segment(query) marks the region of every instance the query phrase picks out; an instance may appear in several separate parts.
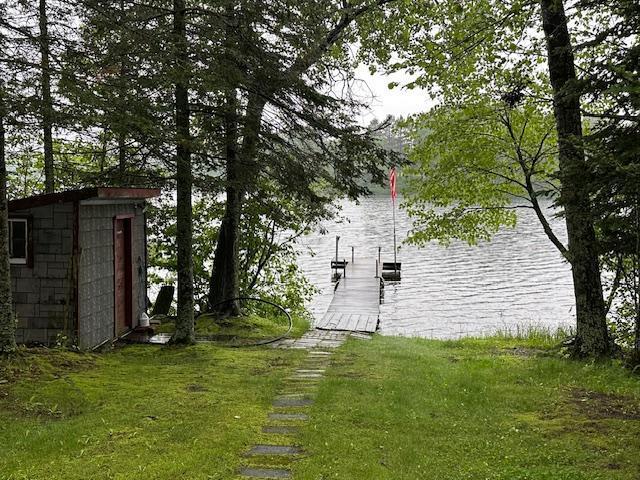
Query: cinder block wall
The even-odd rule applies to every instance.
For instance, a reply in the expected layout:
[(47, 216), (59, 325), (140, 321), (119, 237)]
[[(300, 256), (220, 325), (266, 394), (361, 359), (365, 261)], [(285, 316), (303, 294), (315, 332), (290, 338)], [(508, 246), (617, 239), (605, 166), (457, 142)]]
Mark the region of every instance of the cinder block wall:
[(80, 220), (79, 243), (80, 247), (79, 306), (79, 348), (88, 349), (114, 337), (114, 270), (113, 233), (114, 217), (118, 215), (135, 214), (132, 223), (133, 232), (132, 241), (133, 323), (133, 328), (137, 325), (140, 314), (145, 310), (146, 297), (145, 284), (146, 278), (144, 220), (143, 203), (139, 203), (136, 208), (135, 204), (80, 205)]
[(12, 211), (10, 215), (31, 215), (33, 267), (25, 265), (11, 265), (13, 299), (18, 320), (17, 341), (21, 343), (31, 343), (54, 344), (59, 333), (72, 337), (74, 328), (75, 304), (73, 294), (72, 268), (73, 226), (73, 203), (67, 203), (38, 207), (28, 210)]

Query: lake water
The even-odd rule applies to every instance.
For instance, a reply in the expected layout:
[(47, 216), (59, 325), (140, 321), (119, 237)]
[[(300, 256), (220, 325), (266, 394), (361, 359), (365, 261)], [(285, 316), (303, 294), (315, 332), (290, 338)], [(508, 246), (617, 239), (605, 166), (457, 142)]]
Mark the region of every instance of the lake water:
[[(396, 283), (386, 282), (384, 303), (381, 307), (380, 330), (381, 334), (441, 338), (456, 338), (461, 336), (489, 334), (498, 330), (511, 330), (532, 325), (552, 328), (573, 326), (575, 322), (573, 293), (570, 268), (547, 238), (531, 209), (520, 209), (517, 228), (501, 230), (490, 242), (471, 247), (464, 243), (454, 242), (447, 248), (434, 242), (420, 248), (402, 243), (411, 228), (411, 221), (403, 210), (397, 209), (396, 216), (399, 251), (397, 260), (402, 263), (402, 282)], [(306, 275), (321, 291), (311, 302), (310, 310), (316, 317), (322, 315), (331, 301), (333, 288), (329, 261), (335, 256), (335, 235), (340, 235), (340, 258), (351, 259), (351, 246), (355, 246), (355, 261), (370, 260), (374, 276), (378, 245), (382, 246), (382, 261), (393, 261), (393, 238), (391, 202), (389, 196), (373, 196), (362, 200), (359, 205), (349, 201), (342, 204), (342, 219), (325, 222), (320, 226), (328, 232), (324, 235), (318, 232), (304, 237), (301, 244), (316, 253), (312, 255), (305, 248), (299, 262)], [(560, 238), (566, 240), (566, 233), (563, 219), (550, 218), (550, 222)]]

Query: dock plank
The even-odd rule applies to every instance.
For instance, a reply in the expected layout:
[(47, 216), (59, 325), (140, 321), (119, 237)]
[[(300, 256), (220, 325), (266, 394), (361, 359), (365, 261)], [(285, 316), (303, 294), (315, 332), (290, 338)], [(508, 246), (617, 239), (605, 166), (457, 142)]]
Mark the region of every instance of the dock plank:
[(376, 331), (378, 325), (380, 297), (380, 279), (375, 277), (375, 261), (360, 259), (348, 265), (344, 276), (340, 280), (334, 292), (333, 299), (326, 312), (316, 323), (316, 328), (328, 330), (352, 331), (372, 333)]

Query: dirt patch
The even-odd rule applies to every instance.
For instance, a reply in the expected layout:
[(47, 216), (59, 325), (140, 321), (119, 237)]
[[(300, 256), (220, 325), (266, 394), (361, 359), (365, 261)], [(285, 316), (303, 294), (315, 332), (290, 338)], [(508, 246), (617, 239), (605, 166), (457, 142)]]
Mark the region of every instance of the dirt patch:
[(185, 389), (189, 392), (205, 392), (209, 390), (205, 387), (199, 384), (188, 384)]
[(613, 394), (590, 391), (583, 389), (572, 389), (570, 392), (569, 403), (580, 413), (590, 419), (611, 419), (634, 420), (640, 420), (640, 402), (632, 397)]
[(596, 436), (607, 435), (611, 430), (611, 426), (607, 422), (592, 420), (581, 421), (577, 420), (569, 421), (564, 425), (553, 432), (564, 434), (572, 434), (579, 433), (592, 436)]

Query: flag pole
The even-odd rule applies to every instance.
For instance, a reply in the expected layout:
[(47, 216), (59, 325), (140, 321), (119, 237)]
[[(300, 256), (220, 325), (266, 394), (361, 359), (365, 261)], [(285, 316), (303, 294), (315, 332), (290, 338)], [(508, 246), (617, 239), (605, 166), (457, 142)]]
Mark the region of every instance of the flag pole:
[(395, 198), (392, 198), (393, 221), (393, 226), (394, 248), (394, 273), (397, 274), (397, 257), (396, 236), (396, 225), (395, 204)]
[(397, 261), (396, 228), (395, 200), (397, 195), (396, 185), (397, 179), (397, 175), (396, 170), (394, 165), (390, 170), (389, 177), (390, 190), (392, 202), (393, 226), (393, 234), (394, 256), (394, 276), (397, 276)]

